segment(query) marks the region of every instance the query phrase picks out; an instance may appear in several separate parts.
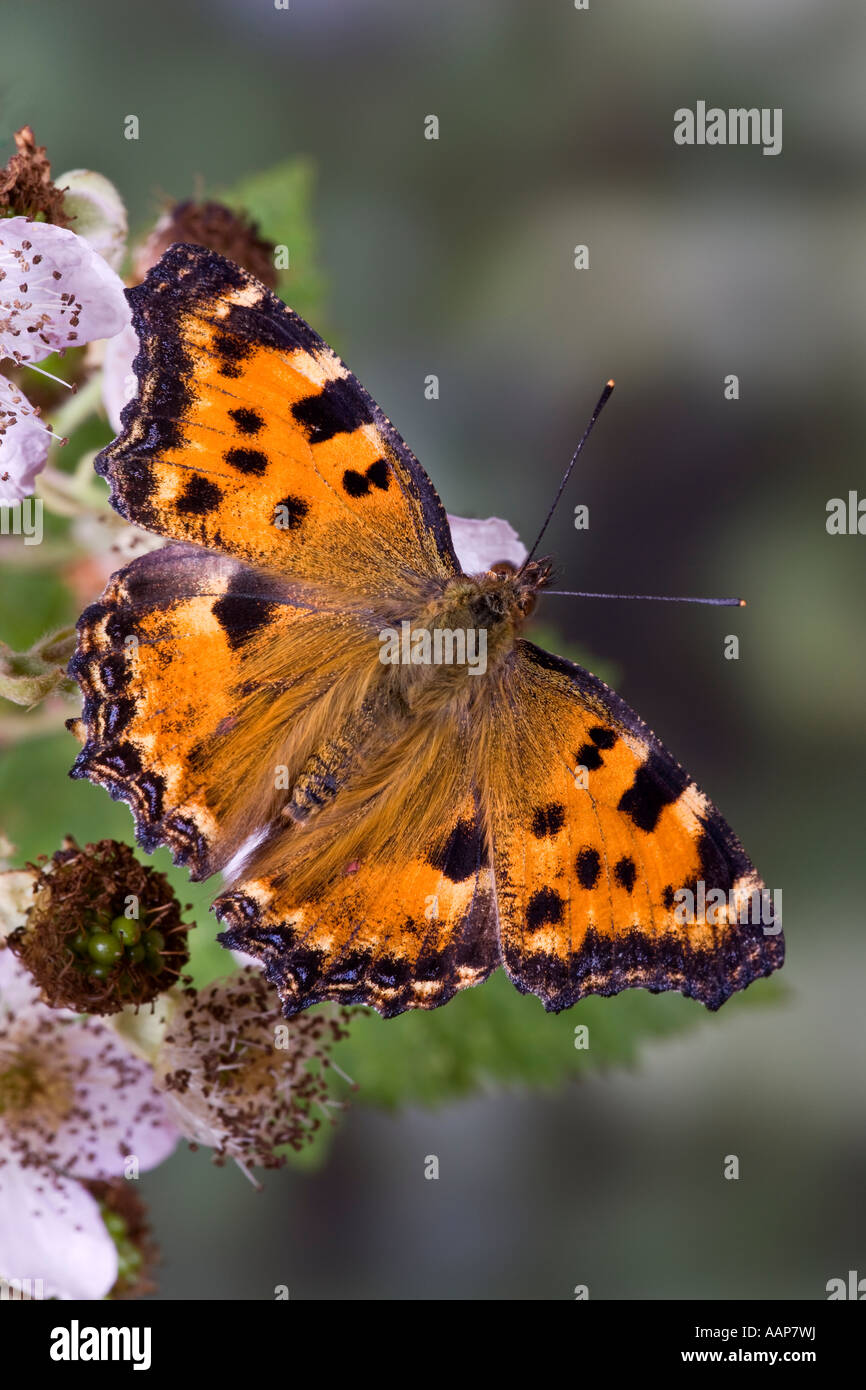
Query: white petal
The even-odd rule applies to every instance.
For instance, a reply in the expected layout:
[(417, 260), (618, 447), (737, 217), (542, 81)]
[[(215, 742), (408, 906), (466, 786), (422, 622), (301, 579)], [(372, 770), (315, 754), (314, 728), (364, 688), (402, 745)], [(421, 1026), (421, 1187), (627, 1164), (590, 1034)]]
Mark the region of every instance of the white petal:
[(16, 217), (0, 222), (0, 355), (22, 362), (38, 362), (53, 352), (116, 334), (131, 319), (121, 280), (101, 256), (84, 239), (68, 229)]
[(80, 1178), (106, 1178), (125, 1175), (126, 1159), (135, 1158), (139, 1171), (146, 1171), (164, 1161), (176, 1147), (179, 1137), (164, 1100), (153, 1088), (153, 1070), (147, 1063), (132, 1055), (110, 1026), (94, 1019), (72, 1023), (52, 1039), (54, 1057), (46, 1057), (46, 1065), (57, 1074), (64, 1073), (75, 1088), (75, 1121), (62, 1123), (45, 1141), (41, 1149), (54, 1167)]
[(28, 910), (33, 905), (34, 897), (32, 889), (37, 877), (32, 870), (23, 870), (7, 870), (0, 872), (0, 941), (11, 932), (24, 924)]
[(71, 1010), (63, 1008), (52, 1008), (42, 1002), (39, 988), (30, 972), (10, 950), (4, 947), (0, 951), (0, 1041), (5, 1040), (10, 1047), (18, 1045), (22, 1039), (30, 1040), (36, 1037), (49, 1055), (53, 1047), (55, 1031), (66, 1021), (71, 1020), (78, 1022), (81, 1018)]
[(6, 1280), (41, 1280), (43, 1298), (103, 1300), (116, 1281), (118, 1269), (117, 1250), (104, 1225), (96, 1201), (79, 1183), (36, 1168), (23, 1168), (12, 1161), (0, 1159), (0, 1277)]
[(20, 389), (0, 374), (0, 502), (15, 502), (32, 495), (36, 476), (46, 464), (51, 435)]
[(481, 520), (462, 518), (448, 515), (448, 520), (456, 554), (464, 572), (469, 575), (482, 573), (490, 569), (496, 563), (505, 561), (519, 567), (527, 557), (528, 552), (516, 532), (507, 521), (497, 518)]
[(46, 1007), (39, 1003), (39, 991), (29, 972), (7, 947), (0, 950), (0, 1028), (9, 1027), (9, 1020), (14, 1018), (17, 1032), (20, 1025), (22, 1031), (29, 1031), (30, 1024), (27, 1020), (32, 1018), (32, 1027), (37, 1028), (40, 1021), (40, 1011)]
[(92, 170), (76, 169), (59, 176), (53, 182), (64, 191), (64, 210), (74, 221), (75, 232), (86, 240), (107, 262), (114, 270), (118, 270), (124, 257), (128, 227), (126, 209), (118, 190), (104, 175)]
[(155, 1167), (171, 1154), (179, 1139), (164, 1098), (153, 1086), (153, 1068), (138, 1056), (133, 1056), (110, 1025), (96, 1018), (82, 1019), (65, 1010), (50, 1009), (41, 1002), (31, 976), (8, 948), (0, 950), (0, 1039), (8, 1056), (23, 1055), (44, 1075), (47, 1093), (67, 1098), (59, 1111), (49, 1099), (44, 1105), (37, 1101), (16, 1113), (14, 1126), (5, 1126), (0, 1115), (0, 1143), (7, 1154), (81, 1178), (128, 1176), (127, 1159), (135, 1158), (137, 1173)]
[(138, 1058), (152, 1065), (158, 1053), (167, 1027), (178, 1008), (185, 1006), (186, 1002), (180, 989), (174, 988), (158, 996), (152, 1007), (136, 1008), (130, 1005), (106, 1020), (126, 1047)]
[(124, 406), (137, 395), (137, 381), (132, 364), (139, 349), (138, 338), (130, 322), (122, 331), (106, 343), (103, 373), (103, 402), (110, 422), (117, 434), (122, 429), (121, 414)]

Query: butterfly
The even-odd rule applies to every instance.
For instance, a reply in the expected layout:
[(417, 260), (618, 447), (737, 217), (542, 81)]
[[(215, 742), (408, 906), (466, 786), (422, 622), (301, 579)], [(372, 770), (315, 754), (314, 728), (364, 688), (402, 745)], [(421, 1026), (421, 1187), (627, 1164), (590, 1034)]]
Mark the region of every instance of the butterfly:
[[(678, 990), (711, 1008), (783, 963), (784, 943), (747, 910), (763, 886), (739, 841), (713, 806), (640, 718), (601, 679), (523, 637), (524, 622), (551, 575), (546, 559), (467, 576), (460, 569), (441, 500), (416, 458), (356, 378), (302, 319), (246, 271), (202, 247), (177, 244), (128, 295), (138, 338), (138, 395), (123, 411), (121, 434), (95, 461), (121, 516), (173, 542), (129, 562), (82, 615), (71, 670), (85, 695), (81, 718), (69, 723), (83, 745), (72, 770), (129, 803), (144, 850), (166, 846), (197, 880), (222, 872), (225, 884), (214, 904), (224, 944), (259, 959), (289, 1015), (324, 1000), (370, 1005), (385, 1017), (440, 1006), (502, 965), (518, 990), (558, 1012), (590, 993)], [(460, 656), (459, 634), (483, 642), (485, 662)], [(723, 902), (713, 915), (687, 906), (704, 892)]]

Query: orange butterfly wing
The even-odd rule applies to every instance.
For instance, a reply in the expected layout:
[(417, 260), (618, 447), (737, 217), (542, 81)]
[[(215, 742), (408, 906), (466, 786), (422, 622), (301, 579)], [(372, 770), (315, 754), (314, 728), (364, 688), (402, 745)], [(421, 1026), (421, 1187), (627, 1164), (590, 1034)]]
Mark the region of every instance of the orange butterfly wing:
[(110, 484), (112, 505), (130, 521), (168, 537), (228, 553), (244, 562), (310, 581), (339, 583), (367, 594), (391, 594), (401, 572), (444, 578), (459, 573), (442, 504), (418, 461), (356, 378), (303, 320), (249, 274), (221, 256), (194, 245), (174, 245), (129, 297), (141, 349), (134, 365), (139, 379), (139, 396), (124, 409), (122, 434), (97, 457), (96, 469)]
[(490, 729), (485, 789), (502, 952), (506, 970), (520, 991), (536, 993), (550, 1011), (566, 1008), (588, 993), (612, 994), (637, 985), (656, 991), (676, 989), (716, 1010), (732, 993), (783, 964), (785, 944), (777, 921), (764, 922), (763, 885), (738, 840), (717, 811), (639, 717), (608, 686), (579, 667), (519, 640)]
[[(79, 617), (77, 648), (69, 667), (85, 695), (81, 718), (67, 724), (84, 745), (70, 775), (89, 778), (131, 806), (140, 845), (150, 851), (167, 844), (177, 862), (187, 864), (194, 879), (202, 879), (223, 868), (251, 833), (277, 815), (283, 800), (275, 784), (274, 768), (285, 760), (286, 727), (322, 694), (322, 665), (339, 651), (347, 664), (375, 661), (376, 640), (351, 616), (320, 607), (308, 592), (224, 556), (185, 545), (174, 545), (139, 556), (111, 578), (101, 598)], [(316, 739), (296, 752), (301, 761), (312, 751)]]
[[(411, 767), (394, 795), (401, 802), (400, 815), (388, 817), (396, 832), (374, 835), (359, 859), (353, 856), (353, 827), (336, 831), (344, 848), (340, 868), (312, 891), (299, 891), (291, 873), (256, 874), (254, 865), (244, 872), (243, 880), (216, 900), (215, 909), (224, 927), (219, 939), (226, 945), (257, 956), (279, 992), (286, 1016), (324, 1000), (370, 1005), (389, 1018), (409, 1009), (431, 1009), (446, 1003), (458, 991), (482, 982), (501, 962), (493, 909), (491, 879), (476, 801), (461, 775), (440, 823), (422, 828), (425, 780)], [(316, 858), (316, 836), (309, 853)]]

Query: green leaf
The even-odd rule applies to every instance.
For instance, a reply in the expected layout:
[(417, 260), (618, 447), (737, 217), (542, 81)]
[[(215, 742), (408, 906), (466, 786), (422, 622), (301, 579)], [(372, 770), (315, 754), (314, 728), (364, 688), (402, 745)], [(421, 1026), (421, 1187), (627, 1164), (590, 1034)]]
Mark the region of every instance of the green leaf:
[[(395, 1107), (401, 1104), (439, 1104), (494, 1084), (549, 1087), (618, 1066), (635, 1064), (644, 1044), (690, 1030), (699, 1024), (718, 1027), (716, 1018), (694, 1001), (672, 993), (653, 995), (644, 990), (631, 990), (610, 998), (591, 996), (557, 1015), (547, 1014), (536, 997), (519, 994), (501, 970), (485, 983), (461, 993), (445, 1006), (429, 1012), (411, 1011), (387, 1021), (370, 1010), (359, 1011), (352, 1022), (350, 1037), (334, 1047), (333, 1059), (359, 1087), (352, 1103)], [(764, 979), (727, 1004), (725, 1012), (782, 997), (782, 987)], [(586, 1048), (575, 1047), (578, 1025), (588, 1028)]]
[(250, 176), (217, 195), (223, 202), (237, 211), (249, 214), (258, 225), (260, 233), (266, 240), (288, 248), (290, 269), (282, 274), (279, 292), (303, 317), (316, 319), (321, 314), (323, 279), (315, 264), (315, 241), (311, 211), (312, 191), (314, 177), (312, 164), (308, 160), (294, 159)]

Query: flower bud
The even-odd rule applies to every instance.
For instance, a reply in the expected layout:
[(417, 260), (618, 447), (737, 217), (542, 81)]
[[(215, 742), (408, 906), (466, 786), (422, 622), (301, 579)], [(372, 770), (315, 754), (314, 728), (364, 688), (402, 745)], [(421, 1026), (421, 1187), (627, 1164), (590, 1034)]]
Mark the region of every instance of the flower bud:
[(7, 943), (30, 972), (48, 1006), (95, 1014), (113, 1014), (130, 1005), (148, 1004), (176, 983), (188, 958), (186, 925), (181, 922), (181, 908), (165, 876), (141, 864), (128, 845), (107, 839), (87, 846), (83, 850), (69, 838), (50, 860), (29, 867), (34, 870), (33, 901), (24, 923), (9, 935)]
[(143, 280), (149, 269), (156, 264), (167, 249), (175, 243), (194, 243), (216, 251), (237, 263), (271, 288), (275, 288), (278, 280), (274, 259), (274, 247), (259, 235), (258, 226), (249, 218), (215, 201), (198, 202), (194, 200), (187, 200), (171, 206), (159, 219), (145, 241), (134, 253), (133, 271), (135, 280)]
[(115, 186), (103, 174), (85, 169), (76, 169), (63, 174), (57, 181), (64, 191), (64, 209), (68, 218), (72, 220), (74, 231), (88, 242), (114, 270), (119, 270), (124, 257), (128, 230), (126, 208)]

